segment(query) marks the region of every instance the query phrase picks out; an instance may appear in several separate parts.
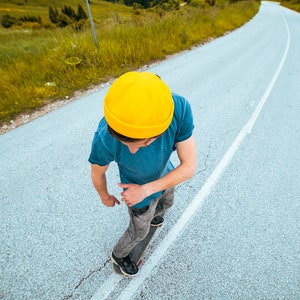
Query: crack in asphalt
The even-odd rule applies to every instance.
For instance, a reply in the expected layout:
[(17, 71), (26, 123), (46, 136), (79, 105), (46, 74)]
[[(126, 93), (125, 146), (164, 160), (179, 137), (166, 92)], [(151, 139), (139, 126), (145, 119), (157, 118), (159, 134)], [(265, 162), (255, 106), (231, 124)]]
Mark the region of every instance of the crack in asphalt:
[(199, 174), (200, 173), (201, 173), (206, 171), (208, 166), (207, 167), (207, 163), (209, 156), (209, 154), (207, 154), (204, 161), (204, 168), (196, 172), (194, 176)]
[(99, 272), (100, 271), (105, 268), (108, 263), (110, 262), (110, 258), (107, 258), (103, 265), (94, 270), (91, 270), (88, 275), (85, 276), (80, 279), (78, 283), (73, 289), (71, 293), (65, 296), (64, 296), (62, 300), (67, 300), (73, 297), (74, 294), (78, 288), (80, 288), (81, 285), (95, 273)]
[[(196, 172), (192, 178), (193, 178), (197, 175), (206, 171), (208, 167), (208, 160), (210, 155), (209, 152), (211, 151), (208, 151), (207, 155), (205, 156), (204, 163), (204, 167)], [(180, 184), (175, 187), (175, 191), (176, 191), (182, 187), (190, 184), (190, 180), (188, 180)], [(208, 150), (210, 150), (211, 146), (211, 143), (208, 148)]]

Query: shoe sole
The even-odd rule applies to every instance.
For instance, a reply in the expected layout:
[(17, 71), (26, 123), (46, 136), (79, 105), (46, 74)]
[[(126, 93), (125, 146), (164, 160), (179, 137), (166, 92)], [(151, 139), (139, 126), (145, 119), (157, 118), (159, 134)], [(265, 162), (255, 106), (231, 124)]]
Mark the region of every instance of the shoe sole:
[(155, 227), (160, 227), (165, 223), (163, 222), (159, 224), (150, 224), (150, 226)]

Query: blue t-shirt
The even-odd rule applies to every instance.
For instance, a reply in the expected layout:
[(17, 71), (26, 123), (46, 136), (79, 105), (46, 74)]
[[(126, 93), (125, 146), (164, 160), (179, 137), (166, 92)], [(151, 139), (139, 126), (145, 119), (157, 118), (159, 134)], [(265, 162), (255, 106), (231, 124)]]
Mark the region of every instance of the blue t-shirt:
[[(172, 96), (174, 103), (174, 113), (172, 121), (167, 130), (158, 138), (148, 146), (140, 148), (135, 154), (130, 153), (128, 147), (119, 141), (110, 134), (107, 129), (107, 124), (105, 118), (102, 118), (93, 139), (91, 153), (89, 159), (90, 164), (97, 164), (104, 167), (114, 160), (117, 164), (119, 169), (120, 179), (122, 183), (129, 183), (141, 185), (158, 179), (162, 177), (174, 168), (170, 160), (171, 153), (176, 150), (176, 143), (181, 142), (191, 137), (194, 127), (191, 107), (185, 98), (173, 93)], [(150, 201), (160, 196), (163, 190), (147, 197), (141, 202), (136, 204), (134, 208), (141, 208), (149, 205)]]

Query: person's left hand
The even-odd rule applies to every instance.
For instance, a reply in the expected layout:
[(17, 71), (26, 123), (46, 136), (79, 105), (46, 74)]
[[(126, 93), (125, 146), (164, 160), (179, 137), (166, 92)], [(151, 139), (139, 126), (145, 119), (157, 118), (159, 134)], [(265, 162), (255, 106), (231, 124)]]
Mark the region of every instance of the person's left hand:
[(147, 194), (143, 185), (133, 184), (126, 184), (120, 183), (118, 184), (120, 188), (126, 189), (121, 194), (122, 198), (121, 199), (124, 203), (130, 207), (131, 207), (140, 202), (145, 198), (147, 197)]

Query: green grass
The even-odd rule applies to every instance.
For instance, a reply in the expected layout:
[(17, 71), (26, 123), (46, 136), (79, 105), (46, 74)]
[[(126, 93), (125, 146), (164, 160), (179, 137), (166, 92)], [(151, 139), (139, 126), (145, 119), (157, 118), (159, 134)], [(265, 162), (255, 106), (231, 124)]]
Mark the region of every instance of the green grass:
[[(0, 29), (0, 122), (8, 121), (20, 113), (33, 110), (51, 101), (69, 96), (74, 92), (104, 82), (125, 72), (164, 58), (169, 55), (198, 44), (212, 37), (217, 37), (242, 25), (254, 16), (258, 10), (259, 3), (255, 1), (241, 1), (231, 5), (223, 3), (222, 7), (211, 7), (195, 4), (182, 6), (179, 10), (167, 11), (161, 9), (137, 10), (122, 5), (99, 1), (93, 1), (92, 10), (100, 46), (98, 50), (94, 44), (92, 34), (88, 24), (83, 32), (76, 32), (71, 28), (50, 30), (44, 29), (22, 28)], [(15, 5), (14, 8), (28, 8), (24, 5)], [(0, 9), (7, 6), (0, 0)], [(48, 11), (48, 7), (43, 8)]]
[(300, 12), (300, 0), (290, 0), (286, 1), (281, 1), (280, 4), (285, 7), (289, 8), (298, 12)]

